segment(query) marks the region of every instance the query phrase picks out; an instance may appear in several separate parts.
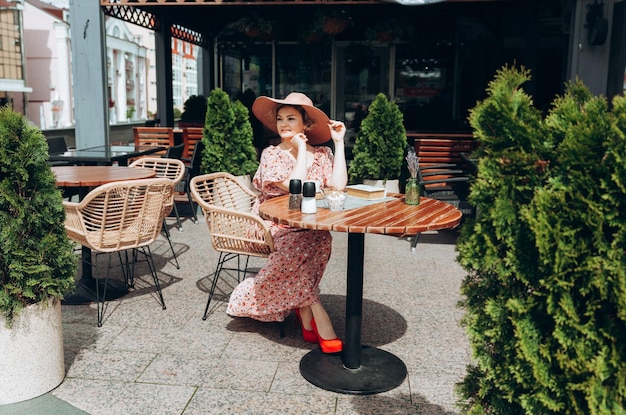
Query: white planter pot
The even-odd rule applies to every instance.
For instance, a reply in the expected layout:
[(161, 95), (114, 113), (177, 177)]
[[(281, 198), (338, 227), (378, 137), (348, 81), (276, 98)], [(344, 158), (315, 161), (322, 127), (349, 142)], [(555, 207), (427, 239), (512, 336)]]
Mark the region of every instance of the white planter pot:
[(4, 317), (0, 317), (0, 405), (15, 403), (31, 399), (44, 394), (55, 388), (63, 381), (65, 374), (61, 309), (60, 301), (50, 301), (47, 306), (41, 303), (29, 306), (22, 310), (15, 319), (11, 328), (7, 328)]
[(386, 181), (382, 180), (364, 179), (362, 184), (364, 184), (376, 187), (385, 188), (388, 193), (400, 193), (399, 186), (399, 179), (391, 179)]

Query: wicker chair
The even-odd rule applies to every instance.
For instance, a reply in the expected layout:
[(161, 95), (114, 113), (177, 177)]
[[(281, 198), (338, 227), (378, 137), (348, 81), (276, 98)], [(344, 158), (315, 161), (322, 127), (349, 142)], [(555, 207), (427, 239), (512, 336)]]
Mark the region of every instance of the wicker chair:
[[(172, 180), (175, 188), (179, 184), (185, 175), (185, 166), (183, 162), (179, 160), (171, 158), (143, 157), (132, 162), (129, 167), (144, 168), (154, 170), (156, 174), (156, 177), (165, 178)], [(163, 229), (173, 254), (176, 268), (180, 270), (180, 267), (174, 250), (169, 231), (164, 218)], [(176, 218), (177, 229), (182, 232), (182, 227), (179, 214), (175, 202), (172, 203)]]
[[(220, 252), (203, 317), (206, 320), (210, 304), (220, 273), (224, 267), (225, 263), (233, 259), (237, 259), (238, 281), (242, 271), (244, 276), (249, 272), (247, 267), (249, 256), (263, 257), (267, 258), (274, 250), (273, 238), (265, 221), (251, 211), (257, 196), (238, 181), (236, 177), (227, 173), (219, 172), (195, 176), (191, 181), (191, 195), (201, 208), (206, 220), (210, 232), (212, 245), (215, 250)], [(244, 269), (240, 268), (240, 255), (244, 255), (246, 259)]]
[[(173, 202), (173, 181), (165, 178), (148, 179), (114, 182), (100, 186), (94, 189), (79, 203), (63, 201), (66, 212), (65, 228), (69, 237), (76, 242), (91, 249), (95, 256), (94, 276), (98, 279), (98, 255), (108, 253), (110, 266), (110, 253), (118, 253), (121, 262), (121, 253), (131, 250), (134, 261), (128, 261), (122, 268), (126, 280), (133, 286), (134, 280), (134, 267), (138, 254), (142, 254), (148, 264), (162, 308), (166, 308), (149, 247), (160, 233), (164, 217), (171, 211)], [(97, 320), (98, 327), (102, 327), (107, 285), (110, 267), (108, 266), (105, 279), (103, 292), (100, 296), (99, 284), (96, 284)], [(82, 266), (92, 266), (91, 262)]]

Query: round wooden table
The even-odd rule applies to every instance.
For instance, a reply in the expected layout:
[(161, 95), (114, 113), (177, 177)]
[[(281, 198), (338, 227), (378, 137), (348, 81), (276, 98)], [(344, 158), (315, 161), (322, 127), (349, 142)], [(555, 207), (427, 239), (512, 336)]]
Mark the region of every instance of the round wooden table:
[[(157, 173), (151, 169), (120, 166), (55, 166), (51, 168), (55, 176), (56, 186), (78, 188), (80, 201), (93, 188), (104, 184), (117, 181), (136, 180), (155, 177)], [(92, 268), (84, 266), (82, 276), (76, 284), (75, 292), (64, 299), (62, 304), (82, 304), (97, 301), (95, 285), (99, 283), (93, 276)], [(118, 298), (126, 294), (128, 290), (126, 283), (119, 283), (115, 280), (109, 280), (106, 292), (106, 300)], [(91, 250), (83, 245), (81, 255), (83, 264), (91, 264)], [(102, 287), (101, 292), (105, 292)]]
[(122, 166), (56, 166), (51, 168), (54, 174), (57, 187), (79, 187), (80, 201), (91, 188), (116, 181), (135, 180), (155, 177), (156, 173), (151, 169), (138, 168)]
[(434, 199), (422, 198), (419, 206), (404, 204), (403, 196), (377, 203), (337, 212), (322, 208), (314, 214), (303, 214), (298, 210), (288, 210), (288, 195), (268, 200), (261, 204), (259, 209), (261, 217), (279, 223), (300, 228), (344, 232), (348, 232), (346, 323), (344, 350), (341, 354), (324, 354), (318, 348), (306, 354), (300, 362), (300, 370), (303, 377), (313, 384), (324, 389), (340, 393), (364, 395), (385, 392), (398, 386), (404, 381), (407, 371), (403, 361), (391, 353), (374, 347), (361, 345), (364, 242), (364, 234), (369, 233), (402, 236), (416, 235), (421, 232), (454, 228), (461, 222), (462, 214), (458, 209), (449, 204)]

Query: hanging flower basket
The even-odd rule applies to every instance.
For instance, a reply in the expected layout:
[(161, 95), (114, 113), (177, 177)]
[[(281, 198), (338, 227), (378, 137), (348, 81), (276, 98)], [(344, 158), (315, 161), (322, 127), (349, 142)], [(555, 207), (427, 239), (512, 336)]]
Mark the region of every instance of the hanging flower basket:
[(326, 17), (322, 26), (322, 30), (326, 33), (334, 36), (339, 34), (343, 32), (347, 28), (349, 24), (349, 19), (342, 17)]
[(408, 24), (403, 23), (401, 20), (386, 20), (367, 29), (366, 34), (367, 39), (371, 41), (376, 41), (384, 43), (391, 43), (396, 42), (405, 37), (409, 36), (412, 32), (412, 27)]
[(323, 33), (333, 36), (335, 36), (345, 31), (349, 26), (351, 22), (350, 16), (348, 14), (345, 9), (329, 8), (324, 8), (316, 13), (314, 26), (318, 27)]
[(267, 38), (271, 37), (273, 29), (271, 22), (265, 20), (253, 13), (249, 18), (243, 18), (234, 23), (234, 27), (238, 32), (243, 34), (247, 37), (252, 38)]
[(390, 43), (396, 40), (396, 34), (390, 31), (381, 31), (376, 33), (376, 39), (381, 42), (388, 43)]
[(322, 29), (320, 20), (318, 19), (303, 25), (299, 29), (298, 36), (306, 42), (311, 43), (316, 43), (321, 41), (325, 38), (326, 34)]

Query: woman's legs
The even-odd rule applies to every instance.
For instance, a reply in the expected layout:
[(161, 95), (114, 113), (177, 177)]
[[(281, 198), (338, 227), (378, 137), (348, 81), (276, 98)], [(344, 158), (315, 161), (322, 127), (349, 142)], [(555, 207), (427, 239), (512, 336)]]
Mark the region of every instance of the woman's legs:
[[(247, 278), (236, 287), (231, 295), (227, 310), (228, 315), (240, 317), (249, 317), (262, 321), (283, 321), (296, 305), (303, 305), (307, 306), (319, 302), (319, 284), (330, 256), (332, 245), (332, 239), (329, 232), (323, 231), (309, 230), (305, 231), (284, 231), (274, 236), (274, 243), (276, 250), (269, 257), (264, 267), (258, 272), (254, 278)], [(310, 323), (312, 314), (309, 309), (306, 321)]]
[(338, 338), (336, 334), (329, 316), (322, 304), (319, 302), (308, 306), (299, 308), (303, 326), (307, 330), (312, 330), (311, 321), (314, 317), (317, 330), (322, 339), (333, 339)]

